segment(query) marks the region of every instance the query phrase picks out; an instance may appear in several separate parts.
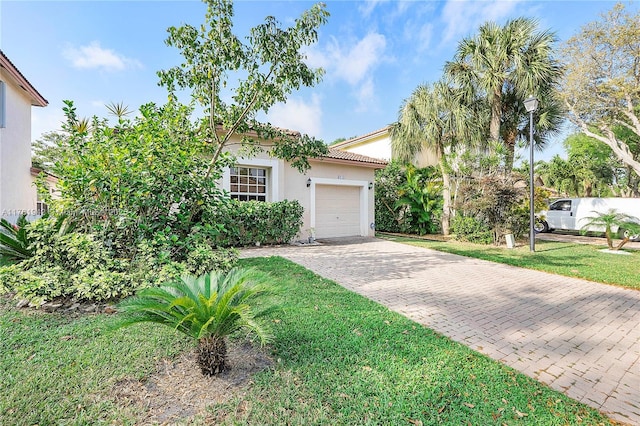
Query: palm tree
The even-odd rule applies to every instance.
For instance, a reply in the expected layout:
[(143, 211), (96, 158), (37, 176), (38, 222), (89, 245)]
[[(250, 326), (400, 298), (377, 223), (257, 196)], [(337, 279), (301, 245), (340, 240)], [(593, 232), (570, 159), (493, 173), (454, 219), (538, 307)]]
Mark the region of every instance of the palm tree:
[[(609, 250), (617, 250), (637, 235), (640, 235), (640, 223), (636, 222), (639, 219), (619, 212), (611, 208), (608, 212), (602, 213), (593, 210), (595, 216), (584, 218), (588, 221), (581, 228), (584, 233), (593, 227), (605, 228), (605, 234)], [(615, 248), (613, 245), (613, 235), (612, 231), (613, 227), (618, 227), (618, 235), (622, 240)]]
[(253, 274), (252, 270), (234, 268), (227, 273), (216, 271), (198, 277), (184, 276), (180, 280), (157, 287), (143, 289), (135, 296), (124, 300), (118, 306), (118, 310), (125, 314), (124, 319), (116, 326), (120, 327), (142, 322), (153, 322), (171, 327), (197, 340), (198, 344), (197, 361), (203, 374), (212, 376), (228, 369), (227, 360), (226, 336), (243, 329), (255, 333), (263, 345), (271, 339), (269, 332), (255, 319), (266, 311), (254, 312), (247, 302), (266, 291), (265, 287), (255, 284), (251, 281)]
[[(537, 32), (537, 21), (526, 18), (519, 18), (508, 22), (502, 27), (492, 22), (483, 24), (475, 37), (464, 39), (460, 42), (454, 60), (445, 64), (445, 74), (453, 80), (464, 92), (469, 97), (483, 96), (487, 101), (490, 109), (489, 136), (495, 142), (502, 140), (507, 148), (506, 171), (510, 172), (513, 166), (513, 154), (518, 131), (522, 122), (521, 104), (526, 97), (532, 94), (542, 100), (546, 99), (561, 76), (561, 68), (552, 55), (552, 47), (556, 40), (555, 34), (546, 31)], [(514, 119), (506, 120), (512, 124), (507, 126), (503, 121), (504, 114), (513, 114)], [(541, 113), (554, 115), (555, 101), (546, 112), (542, 108)], [(553, 123), (557, 120), (549, 118), (549, 124)], [(507, 127), (501, 131), (502, 124)]]
[(477, 132), (480, 127), (475, 125), (480, 122), (475, 115), (474, 104), (462, 104), (460, 93), (453, 89), (445, 81), (440, 81), (430, 86), (425, 84), (417, 87), (409, 98), (404, 101), (399, 113), (398, 121), (391, 126), (391, 136), (393, 156), (403, 161), (412, 161), (417, 153), (426, 148), (435, 152), (443, 181), (443, 212), (441, 220), (443, 234), (448, 235), (450, 219), (452, 211), (451, 182), (451, 168), (448, 163), (446, 154), (452, 152), (458, 144), (463, 143), (467, 145), (478, 138)]

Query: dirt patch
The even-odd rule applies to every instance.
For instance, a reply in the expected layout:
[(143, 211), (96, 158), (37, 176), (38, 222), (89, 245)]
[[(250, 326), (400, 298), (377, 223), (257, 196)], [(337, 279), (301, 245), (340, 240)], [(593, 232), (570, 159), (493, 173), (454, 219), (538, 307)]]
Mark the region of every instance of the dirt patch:
[(229, 344), (228, 357), (231, 368), (218, 376), (213, 377), (203, 376), (196, 362), (195, 351), (190, 351), (173, 360), (162, 360), (158, 365), (158, 372), (143, 381), (128, 379), (117, 382), (112, 391), (112, 395), (117, 403), (122, 406), (135, 406), (144, 413), (137, 424), (151, 425), (156, 424), (170, 424), (186, 422), (195, 415), (203, 414), (208, 406), (225, 402), (236, 396), (243, 394), (251, 384), (253, 375), (271, 366), (273, 362), (265, 353), (248, 342)]

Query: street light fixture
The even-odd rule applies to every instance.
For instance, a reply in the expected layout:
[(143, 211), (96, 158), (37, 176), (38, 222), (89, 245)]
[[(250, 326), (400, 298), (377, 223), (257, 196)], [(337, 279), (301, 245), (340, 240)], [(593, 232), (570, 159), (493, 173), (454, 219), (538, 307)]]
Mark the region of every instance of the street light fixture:
[(525, 109), (530, 115), (530, 169), (530, 180), (529, 184), (530, 190), (530, 231), (530, 252), (535, 252), (535, 232), (534, 227), (535, 223), (534, 210), (534, 146), (533, 133), (534, 135), (533, 116), (534, 112), (538, 109), (539, 103), (538, 99), (531, 94), (524, 102)]

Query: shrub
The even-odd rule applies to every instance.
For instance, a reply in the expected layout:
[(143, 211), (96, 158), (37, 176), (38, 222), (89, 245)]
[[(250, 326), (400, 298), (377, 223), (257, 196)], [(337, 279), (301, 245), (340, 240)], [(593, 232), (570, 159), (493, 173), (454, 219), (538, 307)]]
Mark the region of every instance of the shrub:
[(440, 217), (442, 213), (442, 187), (438, 171), (431, 167), (423, 168), (417, 168), (412, 165), (404, 165), (392, 161), (386, 168), (376, 171), (375, 200), (376, 229), (381, 231), (426, 234), (440, 232)]
[(264, 244), (278, 244), (287, 243), (294, 239), (298, 233), (302, 224), (302, 215), (304, 210), (297, 200), (291, 201), (286, 200), (278, 202), (269, 203), (253, 201), (242, 201), (230, 200), (228, 203), (217, 205), (203, 216), (203, 223), (214, 223), (218, 225), (219, 235), (212, 239), (215, 245), (224, 247), (253, 245), (257, 243)]
[(132, 294), (145, 283), (135, 279), (137, 273), (131, 274), (131, 263), (125, 259), (114, 259), (110, 250), (102, 241), (87, 233), (67, 232), (59, 226), (59, 219), (48, 217), (33, 222), (25, 226), (26, 234), (31, 242), (32, 256), (20, 263), (0, 268), (0, 280), (5, 291), (16, 291), (16, 297), (26, 299), (36, 306), (59, 297), (72, 298), (80, 300), (103, 301), (122, 297)]
[(190, 252), (187, 257), (186, 266), (189, 273), (198, 276), (202, 275), (207, 272), (216, 271), (227, 272), (235, 266), (239, 256), (239, 252), (234, 248), (227, 249), (221, 248), (215, 249), (207, 245), (199, 245)]
[(493, 233), (486, 224), (474, 217), (458, 215), (453, 218), (451, 225), (452, 231), (455, 235), (455, 238), (460, 241), (464, 241), (482, 244), (491, 244), (493, 241)]

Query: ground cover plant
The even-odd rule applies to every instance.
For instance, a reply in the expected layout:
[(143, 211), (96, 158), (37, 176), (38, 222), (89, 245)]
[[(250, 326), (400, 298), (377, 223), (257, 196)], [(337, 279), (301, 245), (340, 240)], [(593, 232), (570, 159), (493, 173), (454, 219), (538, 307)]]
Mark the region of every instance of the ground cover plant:
[[(267, 315), (275, 338), (269, 348), (274, 366), (255, 375), (251, 388), (225, 403), (216, 405), (192, 419), (194, 424), (424, 424), (600, 424), (608, 424), (608, 420), (597, 412), (509, 368), (448, 339), (340, 286), (282, 258), (242, 259), (240, 264), (269, 274), (274, 293), (269, 297), (282, 308)], [(0, 393), (0, 424), (80, 424), (113, 423), (134, 424), (146, 421), (148, 414), (144, 409), (120, 405), (110, 396), (113, 385), (129, 378), (149, 378), (161, 357), (172, 357), (192, 346), (187, 338), (171, 330), (144, 324), (108, 332), (116, 317), (103, 314), (71, 317), (16, 309), (4, 301), (0, 306), (1, 339), (0, 378), (8, 391)]]
[(521, 245), (514, 249), (463, 242), (426, 240), (409, 237), (381, 235), (381, 237), (395, 241), (469, 257), (507, 264), (519, 267), (547, 272), (630, 288), (640, 289), (637, 266), (640, 259), (640, 251), (629, 251), (630, 256), (613, 256), (609, 254), (600, 252), (603, 247), (591, 245), (548, 241), (536, 241), (536, 253), (530, 253), (528, 245)]

